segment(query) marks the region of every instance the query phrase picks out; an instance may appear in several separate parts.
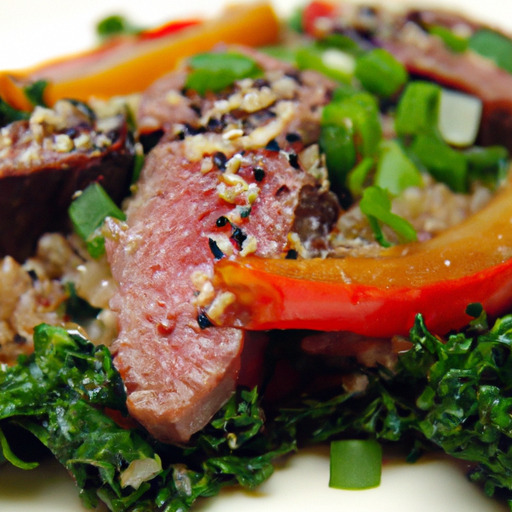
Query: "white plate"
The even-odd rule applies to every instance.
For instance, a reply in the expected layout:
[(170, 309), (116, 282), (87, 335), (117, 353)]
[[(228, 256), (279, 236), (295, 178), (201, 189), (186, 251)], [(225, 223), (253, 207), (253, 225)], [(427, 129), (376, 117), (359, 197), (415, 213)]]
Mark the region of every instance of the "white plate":
[[(432, 512), (496, 512), (508, 510), (505, 505), (486, 498), (478, 488), (466, 480), (463, 467), (453, 461), (442, 459), (430, 459), (411, 465), (392, 460), (385, 465), (380, 488), (364, 491), (339, 491), (328, 488), (328, 455), (324, 449), (306, 451), (290, 458), (284, 466), (276, 471), (270, 480), (253, 493), (236, 490), (224, 491), (221, 496), (201, 502), (195, 509), (202, 512), (250, 512), (255, 511), (278, 512), (316, 510), (344, 510), (348, 512)], [(142, 25), (153, 25), (174, 17), (218, 12), (224, 0), (195, 0), (187, 3), (173, 0), (88, 0), (81, 2), (66, 0), (0, 0), (0, 69), (22, 68), (48, 58), (90, 47), (94, 40), (93, 27), (95, 22), (107, 14), (123, 13)], [(25, 511), (38, 512), (83, 512), (75, 488), (63, 469), (53, 462), (28, 473), (8, 466), (0, 468), (0, 511), (5, 512)], [(501, 0), (433, 0), (428, 2), (466, 12), (481, 20), (497, 24), (512, 30), (512, 2)], [(297, 4), (297, 0), (276, 0), (275, 5), (280, 12), (284, 13)]]

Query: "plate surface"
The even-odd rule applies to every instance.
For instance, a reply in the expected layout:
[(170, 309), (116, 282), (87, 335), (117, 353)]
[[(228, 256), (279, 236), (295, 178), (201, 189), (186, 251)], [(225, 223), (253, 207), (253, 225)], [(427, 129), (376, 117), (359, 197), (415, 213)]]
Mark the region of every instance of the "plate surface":
[[(486, 498), (477, 487), (467, 481), (464, 475), (464, 468), (452, 461), (443, 459), (429, 459), (410, 466), (391, 458), (385, 465), (381, 487), (365, 491), (339, 491), (328, 488), (328, 455), (325, 450), (316, 449), (291, 457), (257, 492), (249, 493), (238, 490), (226, 490), (219, 497), (203, 501), (194, 510), (202, 512), (251, 512), (255, 511), (276, 512), (315, 510), (344, 510), (348, 512), (411, 512), (453, 512), (463, 510), (467, 512), (500, 512), (508, 509), (505, 505)], [(122, 12), (141, 25), (153, 25), (178, 16), (216, 14), (226, 1), (220, 0), (196, 0), (186, 3), (164, 0), (88, 0), (84, 3), (65, 0), (50, 0), (43, 2), (28, 0), (4, 1), (0, 5), (0, 69), (22, 68), (48, 58), (88, 48), (94, 41), (93, 27), (96, 21), (109, 14)], [(28, 473), (8, 466), (0, 469), (0, 511), (5, 512), (25, 511), (38, 512), (83, 512), (74, 485), (61, 467), (54, 463), (50, 463)], [(422, 4), (448, 7), (465, 12), (480, 20), (493, 23), (512, 30), (512, 3), (501, 0), (433, 0)], [(275, 4), (279, 13), (285, 13), (299, 3), (295, 0), (276, 0)], [(398, 5), (406, 0), (394, 0)]]

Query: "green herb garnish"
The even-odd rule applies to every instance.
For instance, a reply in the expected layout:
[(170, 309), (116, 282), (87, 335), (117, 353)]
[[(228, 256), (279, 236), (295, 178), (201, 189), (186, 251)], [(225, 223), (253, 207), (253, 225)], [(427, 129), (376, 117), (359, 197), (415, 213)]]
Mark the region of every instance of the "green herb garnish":
[(203, 96), (207, 91), (218, 92), (233, 84), (237, 80), (245, 78), (255, 78), (261, 74), (261, 69), (255, 60), (243, 55), (234, 52), (218, 53), (199, 53), (189, 59), (188, 63), (191, 69), (185, 84), (186, 88), (194, 90)]
[(100, 184), (96, 182), (90, 185), (76, 197), (69, 207), (69, 215), (75, 232), (86, 242), (88, 250), (92, 257), (96, 258), (102, 255), (105, 251), (104, 244), (104, 239), (99, 231), (105, 219), (110, 216), (121, 220), (125, 220), (125, 215), (112, 200)]
[(24, 92), (26, 96), (29, 100), (34, 106), (46, 106), (46, 103), (44, 99), (44, 93), (47, 86), (48, 82), (44, 80), (38, 80), (24, 87)]
[(512, 40), (500, 33), (492, 30), (483, 28), (476, 31), (469, 39), (469, 48), (475, 52), (493, 61), (499, 67), (512, 74)]
[(388, 192), (381, 188), (376, 186), (370, 186), (365, 189), (360, 203), (360, 209), (367, 217), (374, 232), (376, 239), (380, 245), (387, 247), (391, 244), (385, 237), (380, 224), (386, 225), (396, 232), (399, 237), (405, 241), (415, 241), (417, 236), (416, 232), (409, 222), (391, 211), (391, 202)]
[(408, 73), (404, 66), (392, 55), (384, 49), (377, 48), (362, 55), (357, 59), (355, 71), (355, 75), (365, 89), (372, 93), (385, 98), (391, 96), (399, 91), (404, 86), (408, 79)]

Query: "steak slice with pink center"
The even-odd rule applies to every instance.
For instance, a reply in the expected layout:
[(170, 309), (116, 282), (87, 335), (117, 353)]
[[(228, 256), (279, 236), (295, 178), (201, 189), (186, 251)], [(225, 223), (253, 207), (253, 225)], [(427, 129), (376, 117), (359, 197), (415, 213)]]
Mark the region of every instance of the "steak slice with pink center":
[[(302, 222), (300, 232), (292, 235), (296, 210), (321, 218), (324, 225), (326, 214), (335, 223), (338, 210), (336, 201), (326, 189), (325, 172), (315, 146), (304, 144), (319, 116), (319, 104), (310, 105), (306, 112), (295, 105), (299, 96), (307, 96), (306, 86), (312, 88), (310, 96), (318, 98), (318, 89), (323, 88), (323, 99), (328, 100), (331, 84), (322, 79), (304, 85), (298, 76), (292, 78), (274, 69), (269, 76), (234, 85), (217, 110), (211, 97), (203, 102), (195, 96), (197, 116), (193, 132), (180, 133), (180, 125), (170, 126), (168, 134), (149, 154), (134, 196), (128, 205), (126, 222), (108, 220), (106, 248), (113, 274), (120, 287), (110, 306), (119, 314), (119, 335), (113, 346), (114, 361), (124, 380), (130, 414), (159, 440), (182, 443), (204, 426), (235, 390), (244, 338), (243, 330), (213, 327), (209, 320), (219, 314), (232, 297), (217, 294), (210, 283), (215, 258), (252, 254), (264, 257), (279, 257), (303, 242), (306, 247), (323, 247), (314, 240), (326, 234), (303, 226), (316, 226), (319, 222)], [(299, 208), (301, 201), (307, 201), (308, 208)], [(310, 207), (318, 197), (318, 210)]]

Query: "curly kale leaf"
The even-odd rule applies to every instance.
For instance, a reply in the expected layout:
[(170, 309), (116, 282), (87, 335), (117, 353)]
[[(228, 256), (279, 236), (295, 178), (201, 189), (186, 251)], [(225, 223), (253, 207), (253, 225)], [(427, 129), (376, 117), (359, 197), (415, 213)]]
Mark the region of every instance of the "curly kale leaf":
[(17, 365), (0, 367), (0, 446), (5, 460), (25, 469), (34, 467), (33, 463), (23, 461), (13, 452), (3, 431), (11, 433), (14, 440), (13, 428), (22, 428), (35, 436), (73, 475), (85, 505), (95, 507), (101, 499), (113, 511), (157, 510), (166, 512), (188, 509), (198, 497), (216, 495), (222, 486), (237, 484), (253, 487), (265, 480), (273, 471), (272, 461), (277, 455), (294, 449), (294, 445), (270, 449), (259, 445), (264, 418), (256, 391), (240, 390), (217, 415), (210, 425), (197, 435), (194, 444), (187, 448), (160, 445), (141, 429), (125, 429), (112, 418), (126, 413), (125, 394), (121, 378), (112, 363), (111, 354), (105, 346), (96, 347), (78, 334), (56, 327), (41, 324), (34, 332), (34, 353), (20, 358)]
[[(109, 351), (103, 347), (95, 347), (80, 336), (55, 327), (39, 326), (35, 332), (35, 354), (20, 359), (18, 365), (0, 370), (0, 427), (23, 427), (43, 443), (74, 476), (85, 504), (93, 506), (101, 499), (113, 511), (187, 511), (199, 497), (214, 496), (225, 485), (257, 486), (272, 474), (275, 459), (306, 443), (321, 442), (338, 437), (369, 436), (388, 442), (407, 443), (412, 449), (411, 458), (426, 449), (441, 449), (448, 454), (472, 463), (471, 479), (481, 483), (489, 495), (502, 495), (512, 501), (512, 316), (502, 318), (489, 330), (481, 319), (465, 331), (442, 340), (431, 334), (419, 315), (410, 334), (413, 348), (399, 356), (396, 368), (360, 368), (368, 382), (366, 390), (350, 393), (338, 388), (329, 394), (304, 393), (291, 405), (266, 404), (263, 413), (264, 393), (240, 389), (203, 430), (195, 435), (187, 447), (159, 444), (140, 429), (125, 429), (112, 420), (112, 410), (125, 413), (125, 396), (120, 377), (113, 366)], [(8, 436), (0, 434), (0, 444), (5, 460), (29, 469), (9, 447)], [(283, 350), (283, 357), (296, 357)], [(319, 359), (309, 361), (318, 367)]]
[(424, 450), (441, 449), (447, 454), (472, 464), (471, 479), (484, 485), (486, 493), (491, 496), (498, 494), (512, 501), (512, 315), (499, 319), (491, 329), (482, 330), (481, 321), (474, 323), (480, 330), (470, 328), (464, 333), (453, 334), (444, 341), (432, 335), (427, 329), (420, 315), (409, 335), (413, 345), (411, 349), (400, 355), (393, 373), (385, 368), (363, 369), (369, 384), (363, 393), (342, 393), (324, 402), (307, 395), (296, 406), (281, 409), (276, 419), (278, 425), (301, 434), (303, 440), (317, 442), (335, 437), (360, 436), (374, 437), (386, 442), (407, 442), (411, 448), (411, 461)]

